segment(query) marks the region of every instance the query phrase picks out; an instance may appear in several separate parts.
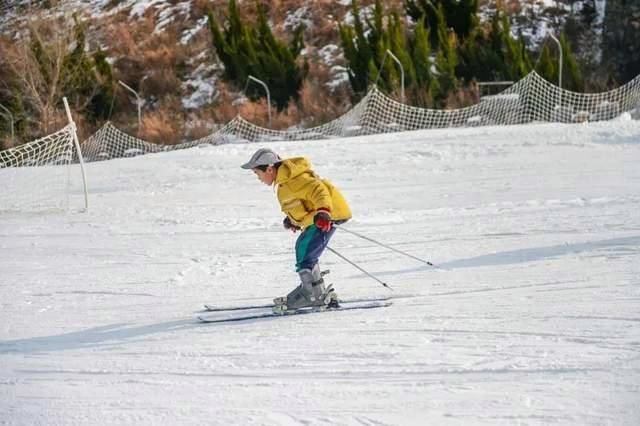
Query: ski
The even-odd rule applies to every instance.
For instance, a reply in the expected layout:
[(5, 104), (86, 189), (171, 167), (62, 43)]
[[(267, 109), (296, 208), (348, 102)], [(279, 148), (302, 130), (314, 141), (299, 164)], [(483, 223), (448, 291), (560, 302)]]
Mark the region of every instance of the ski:
[[(271, 308), (275, 305), (272, 302), (267, 304), (252, 305), (234, 306), (217, 306), (209, 304), (205, 304), (204, 307), (205, 312), (215, 312), (236, 311), (245, 310), (262, 309)], [(389, 301), (392, 297), (382, 297), (380, 298), (356, 298), (345, 300), (340, 300), (339, 303), (342, 304), (358, 303), (367, 302), (380, 302)]]
[[(216, 323), (237, 322), (251, 320), (288, 317), (296, 315), (330, 312), (336, 312), (352, 310), (357, 310), (381, 308), (390, 306), (392, 302), (388, 300), (383, 300), (373, 301), (369, 300), (370, 301), (357, 303), (353, 301), (349, 304), (335, 308), (303, 308), (281, 314), (271, 312), (267, 312), (227, 317), (226, 318), (197, 316), (202, 323)], [(269, 308), (273, 305), (269, 305), (265, 308)]]

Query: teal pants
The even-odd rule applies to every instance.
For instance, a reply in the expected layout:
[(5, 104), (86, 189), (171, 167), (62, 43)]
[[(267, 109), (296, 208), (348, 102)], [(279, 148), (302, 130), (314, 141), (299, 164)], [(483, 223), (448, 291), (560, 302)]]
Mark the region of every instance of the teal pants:
[(324, 232), (320, 230), (314, 225), (310, 225), (301, 233), (296, 242), (295, 248), (296, 254), (296, 271), (299, 271), (303, 269), (311, 269), (317, 264), (320, 257), (334, 233), (336, 228), (333, 226), (329, 232)]

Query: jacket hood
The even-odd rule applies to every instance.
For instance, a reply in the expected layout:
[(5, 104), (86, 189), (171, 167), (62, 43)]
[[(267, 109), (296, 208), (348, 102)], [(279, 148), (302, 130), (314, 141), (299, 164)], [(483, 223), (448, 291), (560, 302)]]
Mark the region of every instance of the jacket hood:
[(311, 172), (311, 165), (310, 161), (303, 157), (296, 157), (283, 160), (278, 170), (276, 178), (274, 183), (282, 184), (306, 172)]

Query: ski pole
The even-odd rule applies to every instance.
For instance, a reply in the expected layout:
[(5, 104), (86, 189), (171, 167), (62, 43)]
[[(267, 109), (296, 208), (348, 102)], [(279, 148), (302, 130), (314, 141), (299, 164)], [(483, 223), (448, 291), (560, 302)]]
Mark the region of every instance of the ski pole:
[(415, 260), (419, 261), (435, 268), (439, 268), (432, 263), (428, 261), (415, 256), (385, 244), (348, 229), (341, 227), (335, 227), (341, 230), (354, 235), (385, 248), (411, 258)]
[(385, 287), (393, 291), (393, 288), (392, 288), (387, 284), (379, 279), (356, 264), (348, 259), (344, 256), (335, 250), (328, 246), (327, 245), (327, 250), (328, 250), (336, 255), (368, 276), (384, 286)]

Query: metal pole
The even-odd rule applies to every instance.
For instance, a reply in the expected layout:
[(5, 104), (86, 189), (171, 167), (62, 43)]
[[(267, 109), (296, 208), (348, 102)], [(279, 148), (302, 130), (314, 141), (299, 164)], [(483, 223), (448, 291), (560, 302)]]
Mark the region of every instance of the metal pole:
[(268, 87), (263, 81), (256, 78), (251, 75), (249, 75), (247, 79), (252, 80), (262, 85), (266, 91), (267, 97), (268, 114), (269, 126), (271, 128), (272, 121), (271, 116), (271, 109), (270, 92)]
[(548, 34), (556, 43), (558, 47), (559, 51), (559, 71), (558, 80), (559, 92), (558, 101), (559, 107), (561, 106), (561, 102), (562, 80), (562, 76), (563, 56), (563, 52), (561, 44), (559, 40), (550, 32)]
[(0, 108), (2, 108), (6, 113), (9, 117), (10, 121), (10, 129), (12, 143), (14, 140), (14, 120), (13, 116), (9, 110), (1, 104), (0, 103)]
[(376, 87), (380, 78), (386, 59), (387, 55), (391, 56), (393, 60), (397, 63), (400, 69), (401, 75), (401, 99), (403, 104), (405, 100), (405, 81), (404, 83), (405, 77), (404, 70), (402, 65), (398, 58), (388, 49), (387, 49), (384, 56), (377, 74), (374, 84)]
[(124, 87), (132, 93), (133, 93), (136, 98), (137, 102), (138, 122), (138, 130), (139, 132), (142, 126), (141, 119), (141, 109), (142, 101), (140, 97), (136, 91), (122, 81), (120, 79), (118, 82)]
[(428, 261), (412, 255), (385, 244), (353, 231), (345, 228), (341, 226), (336, 226), (336, 228), (340, 230), (351, 234), (359, 237), (365, 240), (373, 243), (390, 250), (408, 257), (426, 264), (435, 268), (440, 268), (432, 263)]
[(63, 97), (63, 100), (65, 108), (69, 123), (71, 125), (74, 142), (75, 147), (78, 155), (83, 181), (84, 189), (85, 207), (85, 211), (88, 211), (88, 191), (86, 174), (84, 166), (83, 158), (78, 139), (76, 131), (76, 126), (73, 120), (68, 103), (66, 97)]
[(384, 64), (386, 60), (388, 49), (385, 53), (384, 57), (383, 55), (383, 59), (381, 62), (380, 69), (379, 67), (378, 73), (374, 82), (374, 86), (378, 87), (377, 86), (377, 84), (381, 75), (382, 70), (384, 66)]
[(388, 53), (395, 61), (398, 65), (400, 69), (401, 73), (401, 100), (403, 104), (405, 100), (405, 76), (403, 67), (401, 63), (397, 57), (389, 50), (387, 49), (386, 53)]
[(325, 248), (331, 252), (359, 270), (385, 287), (393, 291), (393, 288), (392, 288), (387, 284), (376, 277), (348, 259), (344, 256), (335, 250), (328, 246)]

